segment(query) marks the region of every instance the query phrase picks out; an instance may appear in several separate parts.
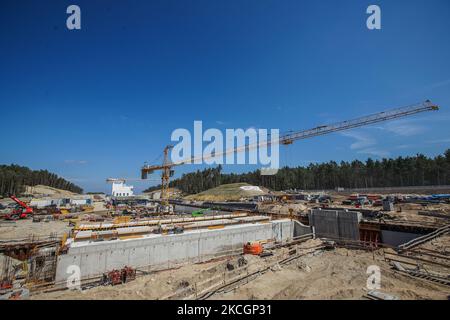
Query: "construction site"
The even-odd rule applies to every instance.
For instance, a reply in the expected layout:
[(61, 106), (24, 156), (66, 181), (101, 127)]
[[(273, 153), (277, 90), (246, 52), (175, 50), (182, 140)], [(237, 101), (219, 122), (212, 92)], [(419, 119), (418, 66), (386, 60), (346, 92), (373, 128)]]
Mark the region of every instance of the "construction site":
[[(450, 185), (431, 186), (324, 190), (290, 190), (276, 191), (259, 186), (242, 183), (222, 185), (197, 194), (187, 195), (169, 185), (176, 167), (184, 165), (189, 161), (171, 162), (169, 156), (171, 145), (163, 149), (163, 164), (143, 166), (140, 170), (143, 181), (153, 172), (161, 172), (160, 186), (153, 192), (136, 195), (123, 178), (107, 178), (112, 187), (111, 195), (99, 194), (81, 195), (41, 186), (32, 187), (21, 197), (11, 195), (1, 200), (0, 243), (0, 295), (1, 299), (225, 299), (369, 299), (373, 300), (450, 299)], [(296, 141), (426, 112), (435, 112), (440, 108), (429, 101), (418, 104), (281, 136), (278, 142), (286, 147)], [(242, 152), (235, 149), (226, 152)]]
[[(357, 316), (387, 317), (389, 304), (404, 317), (417, 313), (414, 308), (430, 311), (450, 301), (450, 20), (450, 0), (365, 1), (307, 0), (196, 0), (34, 1), (0, 0), (0, 304), (3, 312), (10, 306), (12, 315), (43, 310), (46, 317), (109, 317), (129, 318), (132, 313), (181, 319), (245, 318), (305, 317), (308, 310), (314, 318), (327, 313)], [(360, 314), (352, 304), (368, 306)]]

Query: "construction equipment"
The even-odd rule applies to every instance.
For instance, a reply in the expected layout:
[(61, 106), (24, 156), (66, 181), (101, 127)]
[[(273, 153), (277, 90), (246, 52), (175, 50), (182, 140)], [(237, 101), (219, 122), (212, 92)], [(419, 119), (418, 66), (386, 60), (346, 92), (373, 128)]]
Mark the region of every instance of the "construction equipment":
[(70, 209), (65, 208), (61, 208), (60, 211), (61, 214), (66, 215), (70, 213)]
[(112, 286), (120, 284), (126, 283), (135, 279), (136, 277), (136, 270), (130, 267), (126, 266), (120, 270), (115, 269), (109, 272), (103, 274), (102, 283), (104, 285), (112, 285)]
[(81, 208), (82, 211), (85, 212), (93, 212), (94, 210), (94, 206), (92, 205), (82, 205)]
[(141, 179), (147, 179), (148, 174), (152, 173), (156, 170), (162, 170), (161, 183), (161, 202), (164, 206), (169, 204), (168, 194), (170, 177), (172, 177), (174, 173), (172, 167), (174, 164), (170, 161), (168, 156), (169, 154), (169, 150), (173, 148), (172, 144), (165, 147), (163, 152), (164, 156), (163, 165), (158, 165), (152, 166), (144, 165), (141, 170)]
[(372, 124), (404, 117), (423, 112), (440, 110), (438, 106), (433, 104), (430, 100), (426, 100), (425, 102), (405, 107), (390, 110), (370, 115), (357, 118), (352, 120), (344, 121), (329, 125), (321, 126), (311, 129), (292, 133), (285, 135), (280, 138), (280, 143), (286, 145), (290, 144), (296, 140), (303, 139), (326, 134), (333, 132), (341, 131)]
[(207, 211), (210, 209), (208, 208), (204, 209), (194, 210), (191, 214), (192, 217), (196, 217), (203, 216), (205, 211)]
[(0, 280), (0, 291), (11, 289), (12, 289), (13, 285), (12, 280), (10, 279), (2, 279), (4, 280)]
[(259, 255), (263, 252), (263, 247), (261, 243), (262, 242), (249, 242), (244, 245), (243, 252), (244, 254)]
[[(293, 132), (282, 136), (275, 142), (284, 145), (291, 145), (294, 141), (346, 130), (404, 117), (428, 111), (436, 111), (440, 108), (429, 100), (424, 102), (400, 108), (393, 109), (378, 113), (328, 125), (319, 126), (311, 129)], [(141, 169), (141, 179), (147, 179), (147, 176), (157, 170), (162, 170), (161, 185), (161, 202), (167, 205), (169, 201), (168, 197), (169, 181), (174, 173), (173, 167), (189, 163), (195, 163), (197, 158), (193, 157), (177, 162), (171, 162), (168, 156), (169, 150), (174, 147), (169, 145), (164, 148), (164, 159), (162, 165), (149, 165), (145, 164)], [(238, 147), (220, 152), (218, 152), (206, 157), (200, 156), (202, 161), (203, 160), (232, 153), (236, 153), (256, 148), (269, 146), (273, 142), (269, 141), (265, 141), (251, 144), (242, 147)]]
[(129, 216), (117, 216), (119, 217), (115, 217), (113, 221), (113, 224), (117, 225), (118, 224), (122, 224), (129, 223), (131, 221), (131, 217)]
[(16, 208), (11, 211), (10, 213), (6, 214), (4, 218), (7, 220), (12, 220), (25, 219), (29, 217), (29, 216), (33, 214), (33, 209), (27, 205), (27, 204), (20, 200), (15, 196), (13, 195), (8, 196), (17, 203), (17, 204)]
[(121, 277), (122, 283), (125, 283), (129, 281), (135, 280), (136, 276), (136, 270), (128, 266), (125, 266), (121, 271)]
[(103, 274), (103, 278), (102, 281), (103, 285), (113, 285), (111, 286), (117, 285), (122, 283), (121, 276), (121, 271), (119, 270), (113, 270), (111, 271)]

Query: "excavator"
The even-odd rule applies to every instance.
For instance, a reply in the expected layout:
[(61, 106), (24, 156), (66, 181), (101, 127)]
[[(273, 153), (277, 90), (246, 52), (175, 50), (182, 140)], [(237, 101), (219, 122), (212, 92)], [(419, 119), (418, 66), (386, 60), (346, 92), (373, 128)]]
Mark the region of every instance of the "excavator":
[(27, 205), (27, 204), (20, 200), (15, 196), (13, 195), (9, 195), (10, 198), (17, 203), (16, 208), (14, 209), (9, 213), (4, 216), (5, 221), (6, 220), (11, 220), (26, 219), (30, 216), (33, 215), (33, 209)]

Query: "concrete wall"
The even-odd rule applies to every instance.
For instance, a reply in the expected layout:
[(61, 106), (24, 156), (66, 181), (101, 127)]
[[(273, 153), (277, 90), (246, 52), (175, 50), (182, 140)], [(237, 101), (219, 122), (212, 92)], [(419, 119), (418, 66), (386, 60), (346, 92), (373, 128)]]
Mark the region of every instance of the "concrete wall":
[(359, 240), (359, 222), (362, 216), (361, 213), (357, 212), (341, 210), (332, 210), (312, 209), (309, 215), (309, 223), (313, 228), (314, 232), (317, 237), (324, 237), (340, 239)]
[(294, 229), (293, 236), (296, 237), (312, 233), (312, 229), (310, 226), (304, 225), (301, 223), (297, 221), (293, 221), (294, 225)]
[(96, 242), (90, 242), (72, 244), (67, 253), (58, 257), (56, 276), (56, 282), (66, 280), (69, 275), (67, 271), (69, 266), (75, 265), (80, 267), (81, 279), (98, 276), (105, 272), (129, 266), (149, 270), (156, 270), (170, 268), (183, 263), (205, 261), (215, 257), (227, 255), (234, 251), (242, 250), (243, 244), (249, 241), (275, 239), (279, 241), (288, 239), (293, 237), (294, 227), (293, 222), (289, 220), (279, 220), (266, 223), (249, 224), (230, 226), (216, 230), (197, 230), (181, 234), (163, 235), (151, 235), (145, 238)]
[(92, 204), (93, 201), (92, 196), (88, 195), (78, 195), (74, 196), (65, 198), (54, 198), (36, 199), (32, 199), (30, 202), (30, 206), (41, 208), (53, 205), (60, 206), (66, 206), (67, 204), (78, 205)]
[(71, 199), (70, 202), (72, 205), (88, 205), (92, 204), (92, 200), (90, 199)]
[(423, 236), (421, 234), (402, 232), (385, 230), (381, 230), (381, 239), (382, 243), (387, 244), (393, 246), (398, 246), (409, 241), (421, 236)]

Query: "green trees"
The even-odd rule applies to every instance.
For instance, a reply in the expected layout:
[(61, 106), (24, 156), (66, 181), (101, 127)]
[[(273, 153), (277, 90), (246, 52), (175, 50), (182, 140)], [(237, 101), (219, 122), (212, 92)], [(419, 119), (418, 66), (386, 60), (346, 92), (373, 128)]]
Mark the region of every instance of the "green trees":
[[(356, 160), (349, 162), (342, 161), (339, 165), (335, 161), (319, 164), (311, 164), (307, 167), (297, 167), (293, 168), (285, 167), (281, 168), (275, 176), (261, 176), (259, 170), (241, 174), (225, 174), (221, 172), (222, 166), (192, 173), (184, 174), (181, 178), (173, 180), (170, 185), (190, 194), (196, 193), (224, 184), (242, 182), (267, 187), (274, 190), (299, 189), (306, 190), (320, 189), (351, 188), (396, 187), (409, 186), (444, 185), (450, 185), (450, 148), (445, 153), (434, 158), (429, 158), (421, 154), (411, 157), (400, 157), (393, 159), (374, 160), (370, 158), (363, 162)], [(160, 187), (156, 186), (148, 190), (153, 190)]]
[[(193, 173), (185, 174), (179, 179), (173, 180), (170, 184), (171, 187), (176, 187), (189, 194), (193, 194), (198, 193), (205, 190), (219, 186), (221, 183), (221, 172), (222, 168), (219, 164), (219, 166), (215, 168), (209, 168), (202, 171), (197, 171)], [(152, 189), (159, 188), (156, 187)]]
[(74, 184), (46, 170), (30, 170), (29, 168), (11, 164), (13, 165), (0, 165), (0, 195), (5, 196), (9, 194), (22, 194), (25, 190), (25, 185), (31, 186), (40, 185), (44, 185), (77, 193), (83, 193), (82, 189)]

